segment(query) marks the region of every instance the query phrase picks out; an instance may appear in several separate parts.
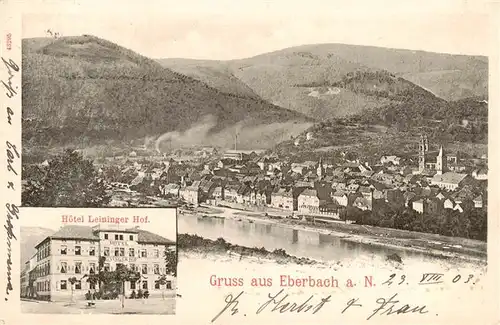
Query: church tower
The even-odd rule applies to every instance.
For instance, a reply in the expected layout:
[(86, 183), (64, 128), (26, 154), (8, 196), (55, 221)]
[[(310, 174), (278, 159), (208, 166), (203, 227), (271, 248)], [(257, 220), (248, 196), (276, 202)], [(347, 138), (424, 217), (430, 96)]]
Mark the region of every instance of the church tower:
[(428, 150), (428, 143), (427, 136), (422, 134), (420, 138), (419, 153), (419, 171), (421, 172), (425, 169), (426, 161), (426, 153)]
[(436, 173), (440, 175), (447, 171), (447, 158), (442, 145), (441, 145), (438, 156), (437, 155), (436, 162)]
[(319, 163), (316, 171), (317, 175), (320, 179), (322, 179), (325, 173), (323, 165), (322, 158), (320, 157)]

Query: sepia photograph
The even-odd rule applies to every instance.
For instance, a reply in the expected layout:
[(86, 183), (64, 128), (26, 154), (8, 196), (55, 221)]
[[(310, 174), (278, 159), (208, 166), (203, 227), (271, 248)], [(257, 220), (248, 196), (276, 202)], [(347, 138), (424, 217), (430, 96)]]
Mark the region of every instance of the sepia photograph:
[[(177, 282), (176, 215), (175, 209), (85, 209), (26, 208), (22, 210), (24, 219), (20, 229), (21, 261), (20, 285), (21, 309), (22, 313), (68, 314), (175, 314), (175, 306)], [(39, 218), (43, 218), (42, 225)]]
[[(76, 16), (29, 15), (23, 16), (22, 65), (23, 100), (22, 205), (26, 207), (179, 207), (179, 231), (250, 248), (257, 247), (325, 261), (357, 251), (397, 261), (427, 258), (486, 264), (488, 169), (488, 57), (480, 52), (469, 55), (369, 46), (364, 44), (318, 43), (327, 36), (302, 37), (300, 42), (278, 37), (288, 30), (256, 22), (252, 37), (265, 39), (258, 29), (271, 31), (276, 43), (269, 40), (250, 47), (248, 39), (236, 40), (238, 35), (210, 18), (192, 25), (186, 17), (166, 22), (155, 16), (146, 24), (142, 18), (102, 21), (95, 16), (78, 16), (88, 24), (72, 24)], [(162, 42), (149, 38), (148, 29), (154, 21), (164, 33), (155, 34)], [(186, 246), (197, 240), (185, 237)], [(180, 26), (175, 34), (169, 26)], [(210, 47), (199, 46), (200, 39)], [(229, 32), (222, 39), (222, 30)]]

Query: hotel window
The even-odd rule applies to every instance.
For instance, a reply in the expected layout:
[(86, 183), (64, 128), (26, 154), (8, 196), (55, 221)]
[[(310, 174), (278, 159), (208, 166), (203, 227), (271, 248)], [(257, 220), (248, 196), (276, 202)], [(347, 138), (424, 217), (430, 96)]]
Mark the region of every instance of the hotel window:
[(80, 279), (79, 281), (75, 282), (75, 289), (77, 290), (81, 290), (82, 288)]
[(91, 256), (95, 256), (95, 247), (91, 246), (89, 250), (89, 255)]
[(117, 234), (115, 234), (115, 240), (119, 240), (119, 235)]
[(159, 257), (159, 251), (160, 250), (156, 249), (154, 251), (154, 257), (157, 258)]
[(110, 264), (109, 263), (105, 263), (104, 266), (104, 271), (108, 271), (109, 273), (110, 269)]
[(141, 257), (146, 258), (147, 256), (147, 250), (146, 249), (142, 249), (141, 252)]
[(51, 252), (51, 246), (49, 245), (47, 249), (47, 256), (50, 256)]
[(104, 247), (104, 256), (109, 256), (110, 252), (110, 248), (108, 247)]
[(156, 280), (155, 283), (155, 287), (154, 285), (155, 289), (160, 289), (160, 281)]
[(65, 262), (61, 262), (61, 266), (60, 273), (67, 273), (67, 263)]
[(75, 255), (81, 255), (81, 246), (75, 246)]
[(119, 256), (119, 248), (115, 248), (114, 252), (114, 256)]
[(136, 288), (136, 282), (132, 281), (130, 283), (130, 288), (131, 290), (135, 290)]
[(106, 239), (108, 239), (108, 234), (104, 234), (104, 239), (108, 240)]
[(123, 235), (119, 235), (119, 239), (122, 240), (124, 239)]
[(154, 274), (160, 274), (159, 270), (159, 266), (160, 265), (156, 264), (154, 266)]
[(89, 273), (92, 274), (96, 273), (95, 272), (95, 263), (90, 263)]
[(166, 281), (166, 289), (172, 289), (172, 281)]
[(129, 255), (130, 257), (134, 257), (135, 256), (135, 252), (134, 248), (129, 248)]
[(125, 256), (125, 248), (120, 248), (120, 255), (118, 256)]
[(143, 263), (141, 273), (143, 274), (147, 274), (147, 266), (148, 265), (144, 264)]
[(67, 290), (67, 281), (65, 280), (61, 280), (60, 287), (61, 290)]
[(75, 262), (75, 274), (81, 274), (82, 272), (82, 262)]
[(129, 235), (129, 240), (132, 241), (133, 239), (133, 235)]
[(67, 247), (66, 245), (62, 245), (61, 248), (61, 255), (66, 255), (67, 253)]
[(147, 281), (143, 281), (143, 289), (146, 290), (148, 289), (148, 282)]

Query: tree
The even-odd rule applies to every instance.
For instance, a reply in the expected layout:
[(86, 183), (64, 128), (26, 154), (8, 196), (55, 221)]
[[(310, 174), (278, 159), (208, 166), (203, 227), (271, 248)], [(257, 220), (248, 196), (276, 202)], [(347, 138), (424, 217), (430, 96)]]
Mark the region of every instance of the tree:
[(120, 285), (121, 297), (121, 305), (122, 309), (124, 308), (125, 298), (125, 282), (137, 282), (140, 278), (140, 274), (138, 271), (132, 270), (126, 267), (125, 265), (121, 264), (117, 264), (116, 270), (114, 272), (114, 278), (119, 285)]
[(162, 286), (163, 286), (162, 295), (162, 299), (164, 300), (165, 293), (167, 281), (167, 277), (164, 273), (163, 276), (162, 274), (158, 280), (159, 285)]
[(91, 160), (84, 159), (82, 155), (76, 151), (72, 150), (67, 150), (62, 154), (57, 156), (50, 161), (48, 165), (40, 171), (23, 175), (27, 182), (22, 195), (22, 201), (24, 206), (51, 206), (56, 207), (60, 206), (69, 207), (100, 207), (105, 206), (110, 202), (111, 198), (106, 192), (105, 183), (99, 176)]
[(177, 253), (175, 249), (175, 246), (173, 249), (169, 247), (165, 247), (164, 258), (165, 256), (166, 270), (166, 275), (170, 275), (176, 277), (177, 275)]
[(73, 304), (74, 300), (74, 286), (77, 281), (78, 283), (78, 279), (76, 277), (72, 277), (68, 279), (69, 284), (70, 282), (71, 288), (71, 301)]

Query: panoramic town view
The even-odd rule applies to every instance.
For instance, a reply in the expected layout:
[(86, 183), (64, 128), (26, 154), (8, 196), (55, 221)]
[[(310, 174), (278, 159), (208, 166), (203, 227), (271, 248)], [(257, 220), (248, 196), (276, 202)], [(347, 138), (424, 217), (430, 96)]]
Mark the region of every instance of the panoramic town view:
[[(119, 41), (94, 35), (69, 36), (47, 29), (42, 37), (28, 37), (23, 40), (23, 140), (22, 203), (23, 207), (126, 208), (177, 208), (179, 261), (193, 269), (207, 268), (206, 254), (235, 258), (249, 255), (264, 257), (269, 264), (285, 260), (291, 268), (319, 263), (336, 263), (346, 270), (356, 267), (380, 269), (395, 265), (408, 269), (423, 264), (481, 268), (487, 264), (488, 150), (488, 57), (447, 54), (347, 44), (315, 44), (294, 46), (239, 59), (209, 60), (146, 56), (121, 46)], [(151, 296), (155, 283), (147, 283)]]

